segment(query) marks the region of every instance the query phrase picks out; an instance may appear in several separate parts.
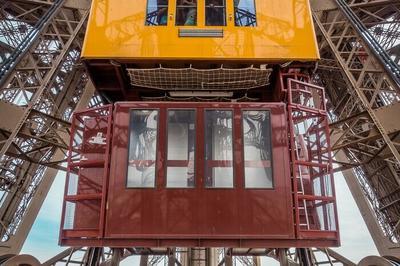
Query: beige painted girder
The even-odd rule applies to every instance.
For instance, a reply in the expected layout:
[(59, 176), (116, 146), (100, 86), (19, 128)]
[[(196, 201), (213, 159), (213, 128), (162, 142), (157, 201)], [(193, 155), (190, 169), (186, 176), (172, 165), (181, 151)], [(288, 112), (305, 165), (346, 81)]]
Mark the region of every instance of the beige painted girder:
[[(58, 172), (58, 170), (50, 168), (47, 168), (39, 186), (37, 188), (33, 198), (26, 212), (22, 221), (17, 230), (4, 245), (0, 246), (0, 254), (18, 254), (20, 251), (25, 241), (45, 199), (51, 187)], [(76, 107), (76, 110), (80, 110), (88, 106), (90, 100), (93, 96), (94, 92), (94, 87), (92, 82), (88, 82), (85, 88), (82, 96)], [(60, 160), (66, 157), (62, 149), (58, 149), (53, 156), (52, 160)], [(69, 136), (65, 136), (65, 141), (69, 141)]]
[(8, 149), (11, 145), (18, 133), (22, 128), (26, 120), (30, 113), (33, 108), (45, 91), (50, 82), (51, 82), (63, 59), (67, 54), (71, 45), (74, 41), (76, 36), (79, 32), (86, 21), (88, 16), (88, 12), (82, 17), (82, 18), (69, 40), (66, 44), (61, 54), (59, 55), (54, 67), (51, 69), (43, 81), (43, 83), (33, 96), (27, 106), (24, 110), (22, 115), (17, 121), (16, 125), (8, 139), (6, 143), (4, 143), (0, 151), (0, 158), (2, 158)]
[[(323, 58), (322, 65), (317, 74), (323, 80), (335, 114), (334, 121), (331, 126), (331, 140), (337, 162), (343, 162), (344, 169), (353, 166), (357, 167), (352, 177), (346, 172), (346, 179), (369, 230), (381, 254), (397, 254), (399, 245), (392, 242), (388, 238), (395, 238), (399, 239), (400, 231), (396, 223), (400, 218), (400, 206), (395, 204), (400, 197), (400, 193), (395, 192), (400, 188), (400, 170), (399, 135), (400, 123), (398, 119), (400, 95), (400, 88), (385, 71), (373, 54), (333, 0), (312, 1), (313, 15), (319, 37), (320, 52)], [(366, 1), (358, 1), (347, 1), (362, 22), (369, 27), (395, 12), (399, 11), (398, 7), (391, 6), (396, 3), (376, 0)], [(375, 12), (377, 21), (370, 19)]]
[[(374, 212), (371, 207), (370, 202), (366, 198), (363, 190), (357, 178), (352, 170), (343, 171), (343, 175), (349, 188), (361, 214), (366, 225), (377, 248), (379, 253), (383, 256), (395, 256), (400, 257), (400, 246), (388, 240), (388, 239), (382, 232), (382, 230), (378, 220)], [(346, 160), (347, 158), (343, 152), (340, 152), (335, 156), (341, 160)]]
[[(53, 181), (58, 169), (63, 169), (58, 165), (65, 161), (66, 150), (69, 142), (69, 129), (70, 125), (68, 121), (72, 111), (87, 105), (94, 91), (92, 84), (88, 84), (84, 93), (87, 77), (82, 66), (76, 64), (79, 57), (85, 25), (88, 15), (89, 1), (65, 1), (65, 5), (56, 11), (52, 19), (46, 22), (46, 26), (31, 45), (28, 52), (16, 66), (6, 81), (4, 86), (0, 88), (0, 98), (7, 103), (0, 103), (0, 109), (6, 111), (9, 120), (13, 116), (11, 121), (0, 122), (0, 141), (1, 153), (5, 155), (0, 163), (0, 173), (1, 177), (0, 188), (3, 193), (0, 210), (1, 225), (0, 229), (2, 240), (0, 246), (0, 254), (13, 253), (18, 253), (21, 248)], [(39, 14), (44, 14), (50, 8), (49, 1), (14, 1), (1, 3), (2, 12), (9, 12), (23, 20), (28, 24), (35, 24)], [(43, 54), (52, 58), (47, 68), (43, 68), (45, 57), (36, 57), (32, 54), (39, 46)], [(47, 44), (58, 41), (58, 50)], [(9, 37), (15, 44), (19, 44), (14, 35)], [(23, 78), (28, 78), (34, 82), (25, 82)]]
[[(328, 32), (324, 28), (322, 24), (317, 15), (314, 14), (314, 20), (317, 25), (325, 38), (325, 39), (335, 54), (338, 63), (341, 67), (344, 73), (351, 84), (352, 87), (366, 110), (373, 121), (376, 127), (379, 131), (382, 137), (390, 149), (399, 164), (400, 162), (400, 153), (396, 146), (395, 146), (390, 138), (386, 129), (377, 115), (370, 105), (369, 101), (364, 94), (360, 89), (362, 79), (360, 79), (357, 81), (348, 69), (348, 68), (342, 57), (336, 53), (336, 47), (330, 38)], [(400, 179), (397, 179), (400, 185)], [(396, 86), (393, 83), (392, 86)]]

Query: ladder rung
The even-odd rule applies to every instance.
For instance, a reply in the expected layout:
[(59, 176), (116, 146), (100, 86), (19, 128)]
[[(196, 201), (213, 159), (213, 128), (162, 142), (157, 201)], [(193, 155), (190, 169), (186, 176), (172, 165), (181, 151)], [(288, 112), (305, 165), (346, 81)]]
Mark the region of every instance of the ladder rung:
[(100, 167), (104, 167), (105, 160), (82, 160), (84, 161), (74, 162), (70, 163), (69, 165), (71, 168), (76, 167), (82, 167), (91, 168)]
[(94, 194), (89, 194), (73, 195), (69, 195), (65, 196), (65, 200), (68, 201), (72, 202), (76, 201), (93, 200), (101, 200), (102, 198), (102, 194), (100, 193), (92, 193)]

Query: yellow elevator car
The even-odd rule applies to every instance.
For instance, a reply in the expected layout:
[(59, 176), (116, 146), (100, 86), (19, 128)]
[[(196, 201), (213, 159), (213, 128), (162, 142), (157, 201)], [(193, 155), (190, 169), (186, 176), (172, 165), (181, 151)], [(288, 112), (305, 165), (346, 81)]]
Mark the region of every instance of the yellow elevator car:
[[(185, 84), (185, 78), (172, 83), (172, 79), (186, 73), (188, 79), (199, 74), (195, 69), (217, 69), (223, 66), (225, 70), (218, 70), (223, 77), (217, 79), (224, 79), (223, 85), (237, 84), (235, 78), (227, 80), (226, 76), (234, 76), (244, 89), (249, 89), (248, 83), (253, 83), (259, 87), (269, 80), (253, 82), (253, 74), (260, 76), (262, 71), (269, 72), (271, 66), (292, 61), (315, 61), (319, 57), (308, 0), (136, 0), (94, 0), (93, 3), (82, 55), (85, 60), (90, 74), (98, 90), (103, 91), (103, 95), (108, 95), (110, 101), (121, 99), (135, 99), (141, 88), (159, 89), (168, 91), (172, 88), (179, 87), (210, 89), (216, 78), (203, 78), (216, 71), (200, 72), (199, 84)], [(167, 75), (171, 81), (167, 84), (156, 84), (152, 78), (164, 79)], [(141, 80), (133, 80), (134, 74), (139, 72)], [(137, 87), (136, 91), (131, 90), (132, 85)], [(238, 73), (238, 68), (247, 69)], [(165, 69), (154, 70), (161, 67)]]
[[(210, 60), (261, 61), (265, 62), (295, 60), (316, 60), (318, 55), (308, 0), (200, 0), (191, 2), (187, 0), (150, 0), (146, 1), (118, 0), (95, 0), (93, 5), (83, 52), (83, 57), (87, 59), (115, 59), (131, 61), (146, 60)], [(189, 12), (194, 15), (193, 23), (184, 18)], [(216, 16), (211, 13), (214, 8)]]

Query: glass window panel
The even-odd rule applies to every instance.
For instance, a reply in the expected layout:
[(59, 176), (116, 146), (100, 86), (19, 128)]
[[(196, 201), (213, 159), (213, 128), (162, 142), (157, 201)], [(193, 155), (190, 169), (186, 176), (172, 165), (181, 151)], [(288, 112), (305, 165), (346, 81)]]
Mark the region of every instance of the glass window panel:
[(313, 176), (312, 180), (313, 186), (312, 194), (318, 196), (325, 196), (329, 197), (333, 196), (331, 177), (329, 174), (321, 173), (319, 168), (314, 169), (313, 167), (313, 173), (312, 171)]
[(233, 160), (232, 123), (233, 116), (232, 111), (216, 110), (207, 110), (205, 113), (205, 181), (206, 187), (215, 188), (233, 188), (233, 165), (232, 158)]
[(174, 188), (190, 188), (195, 186), (195, 141), (196, 137), (195, 130), (195, 110), (168, 110), (168, 132), (167, 172), (167, 187)]
[(319, 201), (317, 200), (311, 203), (310, 206), (316, 206), (315, 209), (311, 207), (309, 208), (311, 213), (316, 213), (317, 222), (314, 222), (313, 219), (314, 217), (310, 215), (310, 228), (316, 230), (335, 231), (336, 229), (336, 223), (335, 208), (334, 203), (324, 202), (326, 201)]
[(176, 21), (176, 25), (179, 26), (196, 26), (197, 24), (197, 0), (177, 0)]
[(206, 26), (225, 26), (226, 24), (226, 13), (225, 0), (206, 0)]
[(257, 24), (256, 17), (256, 13), (255, 0), (234, 0), (235, 21), (235, 25), (238, 26), (255, 27)]
[(132, 110), (130, 116), (130, 129), (129, 156), (128, 170), (127, 187), (155, 187), (155, 173), (156, 157), (157, 137), (158, 115), (158, 110)]
[(77, 195), (78, 191), (78, 182), (79, 178), (77, 174), (76, 174), (71, 171), (69, 174), (69, 181), (67, 195)]
[(67, 230), (74, 229), (74, 224), (75, 214), (76, 204), (71, 202), (66, 202), (65, 208), (64, 221), (63, 229)]
[(243, 125), (244, 147), (245, 173), (245, 188), (272, 188), (273, 186), (271, 145), (270, 126), (270, 115), (268, 111), (243, 111)]
[(168, 0), (148, 0), (147, 7), (146, 20), (145, 25), (152, 26), (163, 26), (167, 25), (168, 17)]

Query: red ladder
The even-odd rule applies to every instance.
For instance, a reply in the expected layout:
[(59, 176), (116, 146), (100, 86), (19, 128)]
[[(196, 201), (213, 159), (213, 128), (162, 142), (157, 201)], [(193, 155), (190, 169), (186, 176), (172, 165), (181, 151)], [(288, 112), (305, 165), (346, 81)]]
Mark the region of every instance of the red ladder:
[(291, 165), (293, 192), (293, 205), (295, 217), (295, 230), (298, 238), (327, 238), (338, 239), (338, 226), (333, 174), (332, 165), (332, 157), (329, 136), (328, 118), (326, 108), (325, 93), (323, 88), (303, 81), (298, 80), (294, 78), (286, 77), (286, 83), (288, 118), (290, 138)]

